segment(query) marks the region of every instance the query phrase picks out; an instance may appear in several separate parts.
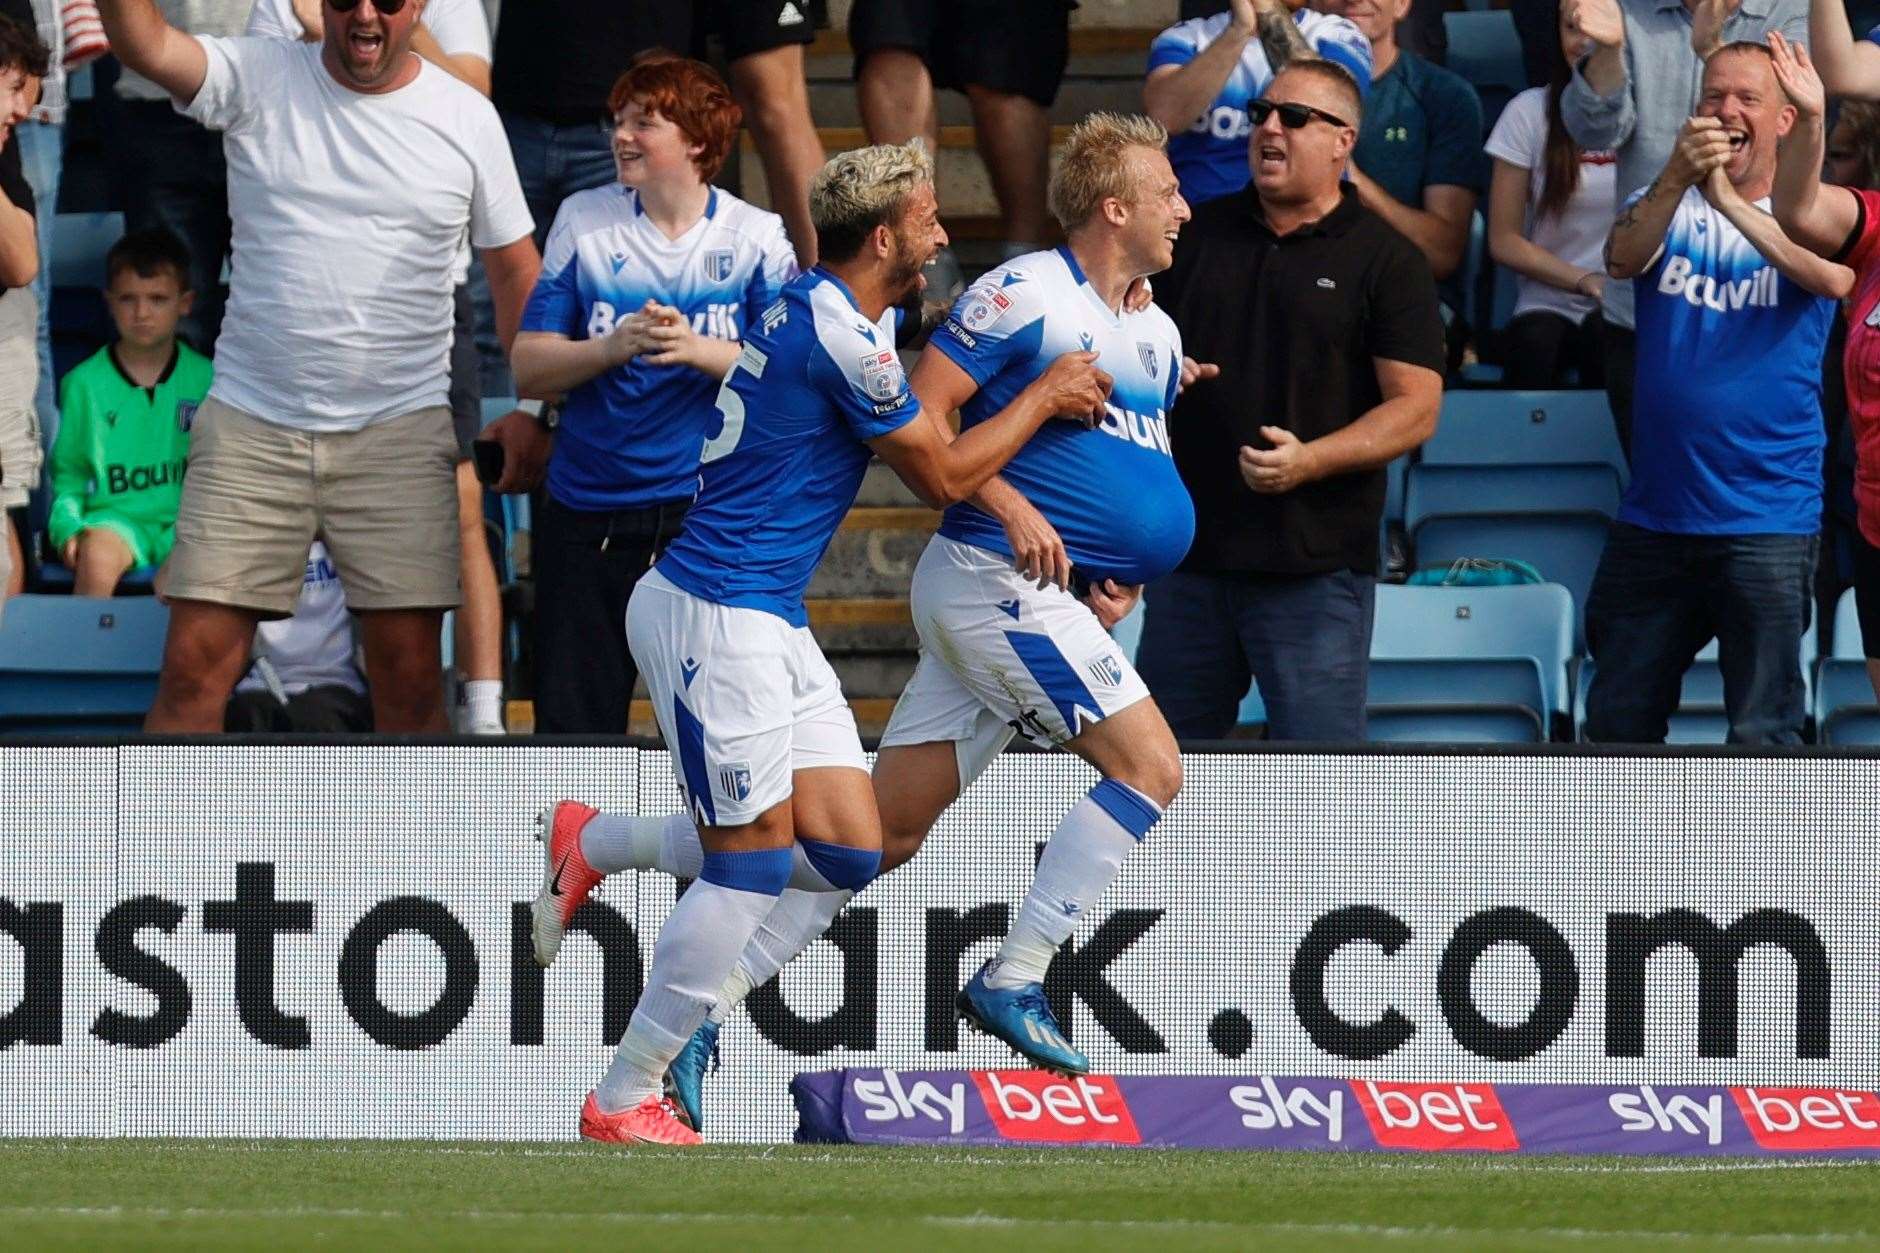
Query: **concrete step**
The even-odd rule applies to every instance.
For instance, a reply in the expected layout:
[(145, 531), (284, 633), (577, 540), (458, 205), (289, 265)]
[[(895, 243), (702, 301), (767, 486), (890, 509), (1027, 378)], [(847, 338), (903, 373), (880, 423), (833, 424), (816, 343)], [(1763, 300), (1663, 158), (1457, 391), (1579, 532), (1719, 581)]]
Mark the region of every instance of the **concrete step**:
[(851, 654), (912, 654), (918, 650), (919, 642), (912, 624), (908, 602), (904, 597), (877, 597), (873, 598), (822, 598), (807, 601), (813, 634), (826, 655)]
[(913, 653), (841, 653), (827, 652), (826, 656), (840, 679), (844, 695), (852, 700), (874, 698), (892, 701), (901, 694), (913, 672), (917, 659)]
[[(893, 696), (850, 696), (849, 703), (857, 721), (860, 734), (866, 738), (877, 738), (885, 729), (898, 695), (898, 690)], [(635, 699), (630, 706), (629, 735), (657, 739), (659, 732), (649, 699)], [(532, 700), (513, 700), (506, 703), (505, 716), (509, 733), (517, 735), (533, 734), (535, 724)]]
[[(1134, 65), (1118, 75), (1068, 75), (1049, 113), (1054, 123), (1070, 124), (1097, 110), (1132, 112), (1141, 111), (1142, 58), (1137, 56)], [(829, 78), (812, 78), (809, 83), (811, 114), (819, 126), (856, 127), (862, 123), (855, 89), (846, 62)], [(971, 125), (972, 115), (965, 97), (958, 92), (937, 92), (936, 101), (941, 125)]]
[(878, 460), (870, 463), (856, 502), (857, 506), (925, 507), (891, 468)]
[(938, 524), (939, 514), (923, 508), (895, 507), (870, 507), (853, 509), (843, 523), (811, 582), (807, 595), (818, 598), (905, 598), (916, 561)]
[[(999, 208), (988, 172), (973, 146), (971, 126), (942, 127), (936, 163), (936, 180), (943, 220), (949, 227), (956, 217), (996, 218)], [(748, 142), (739, 164), (738, 195), (749, 202), (765, 208), (771, 207), (763, 168)], [(865, 144), (865, 136), (859, 127), (818, 128), (827, 153), (831, 155)], [(1054, 143), (1061, 139), (1065, 127), (1054, 127)], [(1053, 167), (1058, 159), (1054, 149)]]

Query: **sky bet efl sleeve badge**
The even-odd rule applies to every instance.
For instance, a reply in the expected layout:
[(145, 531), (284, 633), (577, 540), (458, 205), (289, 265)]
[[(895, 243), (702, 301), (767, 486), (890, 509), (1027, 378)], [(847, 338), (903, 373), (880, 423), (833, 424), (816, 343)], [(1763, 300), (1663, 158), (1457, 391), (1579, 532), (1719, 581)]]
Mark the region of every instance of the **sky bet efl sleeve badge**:
[(972, 291), (959, 319), (965, 328), (973, 332), (980, 332), (992, 326), (1011, 306), (1012, 300), (999, 290), (987, 287), (976, 287)]
[(897, 355), (893, 349), (884, 349), (862, 356), (861, 363), (864, 389), (873, 400), (884, 402), (892, 400), (901, 395), (905, 388), (903, 372)]

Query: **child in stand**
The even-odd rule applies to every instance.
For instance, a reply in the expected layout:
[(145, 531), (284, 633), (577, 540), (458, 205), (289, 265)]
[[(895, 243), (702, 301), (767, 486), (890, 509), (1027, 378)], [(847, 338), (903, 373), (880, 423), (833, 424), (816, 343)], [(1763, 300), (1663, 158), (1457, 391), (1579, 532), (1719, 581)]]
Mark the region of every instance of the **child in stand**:
[(119, 339), (71, 370), (61, 388), (61, 425), (51, 452), (52, 502), (48, 530), (55, 550), (76, 575), (75, 593), (84, 596), (111, 596), (126, 570), (160, 565), (171, 550), (187, 455), (189, 423), (211, 384), (212, 363), (177, 337), (177, 324), (192, 306), (187, 249), (170, 231), (155, 229), (128, 233), (107, 254), (106, 300)]

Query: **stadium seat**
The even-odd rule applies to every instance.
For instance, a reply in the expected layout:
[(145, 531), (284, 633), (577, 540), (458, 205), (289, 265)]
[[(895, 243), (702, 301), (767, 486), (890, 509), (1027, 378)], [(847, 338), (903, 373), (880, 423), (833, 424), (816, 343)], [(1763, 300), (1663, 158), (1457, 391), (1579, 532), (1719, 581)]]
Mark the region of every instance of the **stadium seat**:
[(1863, 637), (1855, 605), (1855, 592), (1850, 588), (1840, 597), (1831, 626), (1829, 650), (1821, 657), (1816, 674), (1814, 711), (1818, 741), (1824, 745), (1880, 745), (1880, 711), (1867, 670)]
[(1373, 739), (1416, 740), (1503, 740), (1519, 742), (1548, 739), (1556, 719), (1566, 730), (1569, 693), (1567, 667), (1573, 655), (1573, 603), (1565, 589), (1555, 584), (1474, 588), (1384, 585), (1378, 585), (1367, 710)]
[(103, 213), (63, 213), (55, 217), (51, 255), (51, 279), (53, 287), (99, 290), (105, 285), (105, 260), (110, 248), (126, 233), (123, 213)]
[(26, 595), (9, 599), (0, 618), (0, 731), (9, 734), (117, 733), (138, 731), (155, 694), (168, 618), (168, 608), (154, 598), (96, 599), (57, 595)]
[(1458, 465), (1420, 462), (1407, 468), (1403, 520), (1413, 534), (1424, 521), (1438, 516), (1552, 513), (1593, 513), (1609, 519), (1617, 514), (1621, 493), (1618, 475), (1605, 463)]
[(1443, 16), (1448, 42), (1446, 66), (1474, 86), (1483, 106), (1485, 134), (1492, 129), (1506, 103), (1528, 86), (1520, 40), (1511, 14), (1505, 10), (1447, 12)]
[[(1667, 744), (1721, 744), (1727, 742), (1729, 729), (1717, 641), (1714, 637), (1700, 649), (1682, 680), (1679, 706), (1668, 719)], [(1815, 657), (1817, 649), (1817, 629), (1812, 619), (1800, 642), (1800, 660), (1804, 686), (1804, 709), (1812, 714), (1816, 708)], [(1575, 738), (1584, 739), (1586, 700), (1597, 666), (1590, 657), (1582, 662), (1576, 685), (1574, 709)], [(1869, 706), (1873, 701), (1872, 686), (1866, 686), (1865, 693)], [(1860, 674), (1861, 683), (1867, 683), (1863, 664)], [(1875, 726), (1880, 729), (1880, 716)]]
[(1526, 391), (1451, 391), (1445, 392), (1437, 431), (1421, 448), (1420, 461), (1432, 465), (1515, 465), (1603, 463), (1612, 467), (1623, 486), (1630, 476), (1605, 393), (1600, 390)]

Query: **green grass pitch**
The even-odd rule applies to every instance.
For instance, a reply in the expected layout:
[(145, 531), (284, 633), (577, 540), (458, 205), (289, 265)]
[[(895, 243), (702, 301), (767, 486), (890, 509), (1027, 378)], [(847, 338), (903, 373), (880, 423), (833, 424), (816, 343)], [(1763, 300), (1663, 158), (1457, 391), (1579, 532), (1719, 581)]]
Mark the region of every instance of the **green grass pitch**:
[(1156, 1253), (1177, 1249), (1696, 1249), (1880, 1247), (1880, 1164), (1797, 1161), (1694, 1161), (1239, 1153), (738, 1147), (628, 1151), (581, 1144), (235, 1141), (0, 1141), (0, 1248), (256, 1249), (613, 1248), (844, 1250), (1121, 1250)]

